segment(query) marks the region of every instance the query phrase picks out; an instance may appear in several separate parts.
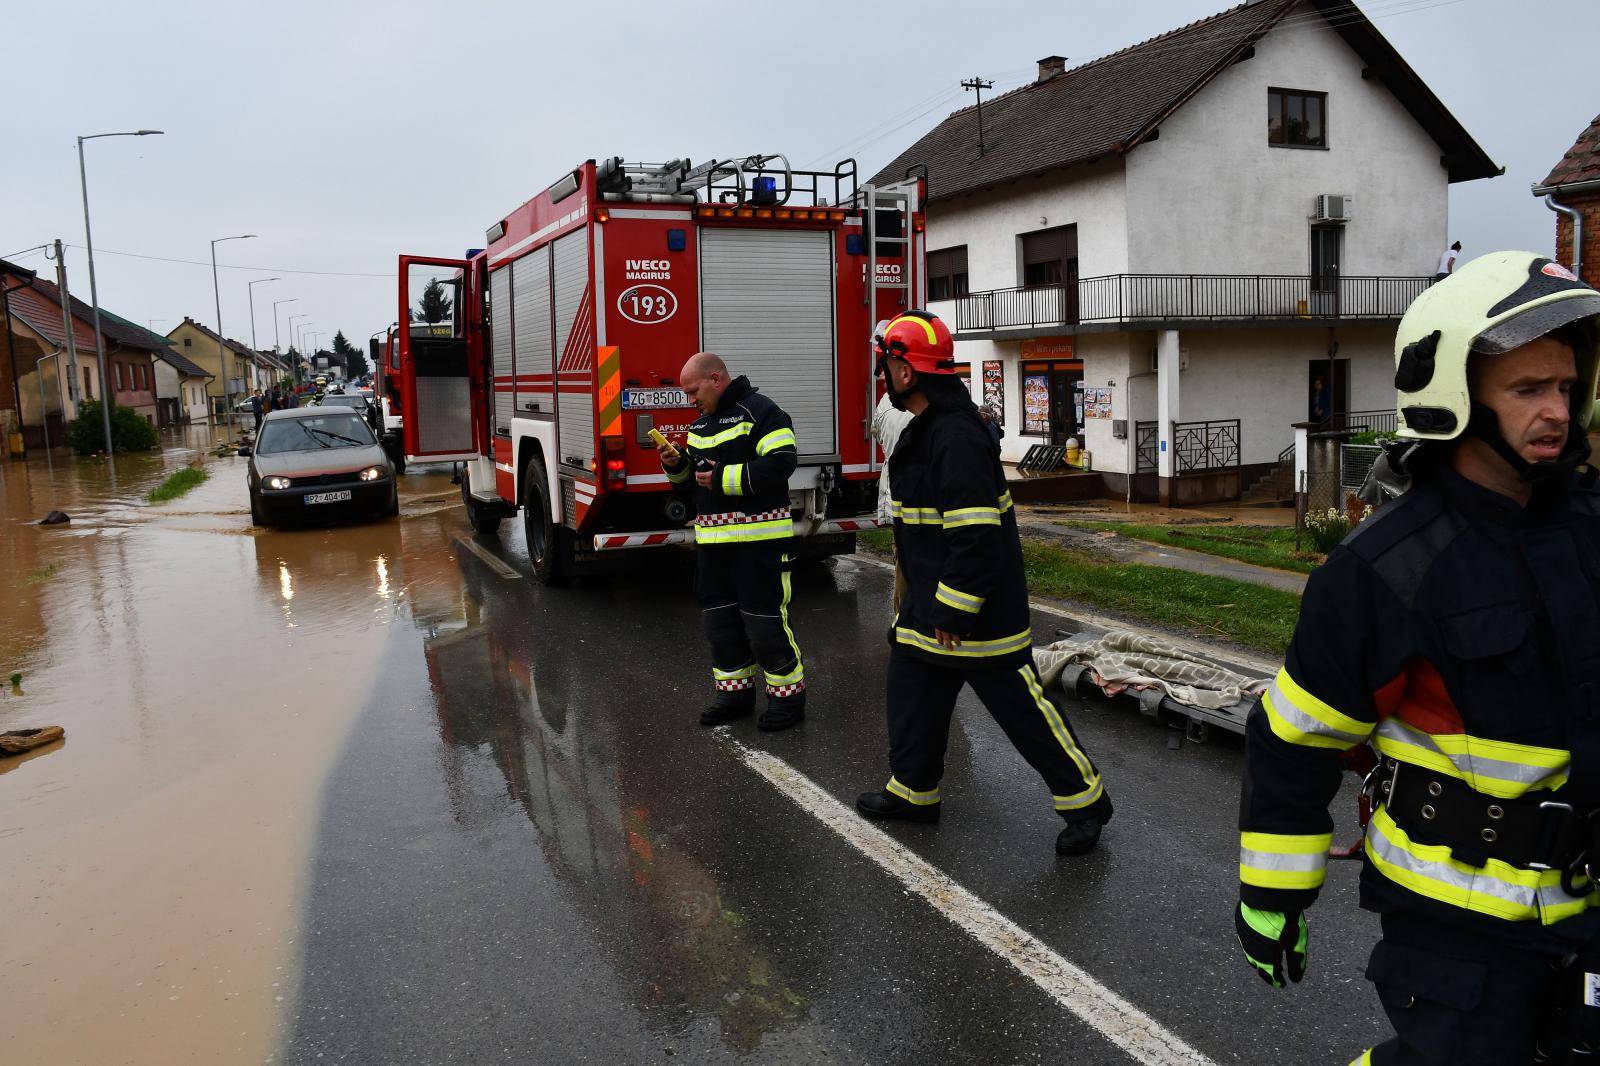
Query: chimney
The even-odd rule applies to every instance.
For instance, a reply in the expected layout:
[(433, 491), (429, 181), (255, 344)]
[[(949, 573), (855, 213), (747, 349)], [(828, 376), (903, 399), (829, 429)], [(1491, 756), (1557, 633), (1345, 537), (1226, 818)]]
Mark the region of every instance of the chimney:
[(1036, 83), (1042, 83), (1064, 74), (1066, 67), (1066, 57), (1051, 55), (1038, 60), (1038, 71)]

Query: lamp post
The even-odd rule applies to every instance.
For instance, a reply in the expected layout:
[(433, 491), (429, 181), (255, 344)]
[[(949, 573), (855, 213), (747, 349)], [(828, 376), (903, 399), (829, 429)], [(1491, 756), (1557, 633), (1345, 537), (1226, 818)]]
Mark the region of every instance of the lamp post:
[(275, 353), (281, 353), (278, 325), (279, 318), (277, 308), (282, 304), (290, 302), (297, 302), (297, 298), (289, 298), (273, 301), (274, 334), (274, 349)]
[(160, 135), (164, 131), (142, 129), (138, 130), (78, 136), (76, 140), (80, 164), (80, 179), (85, 221), (85, 232), (91, 290), (92, 317), (102, 394), (101, 401), (106, 452), (109, 458), (113, 453), (110, 407), (111, 398), (108, 392), (110, 383), (100, 322), (87, 191), (86, 167), (83, 147), (86, 140), (110, 137)]
[(254, 284), (266, 283), (281, 280), (281, 278), (274, 277), (265, 279), (259, 279), (247, 283), (247, 291), (249, 295), (252, 344), (252, 351), (259, 351), (257, 342), (254, 315), (253, 288)]
[(222, 388), (229, 433), (232, 433), (233, 415), (226, 361), (226, 350), (220, 306), (220, 293), (217, 276), (215, 245), (224, 241), (254, 238), (256, 235), (250, 234), (213, 239), (210, 243), (213, 274), (214, 299), (216, 308), (219, 361), (219, 373), (222, 379)]
[[(291, 333), (291, 346), (296, 353), (295, 357), (303, 366), (304, 351), (299, 339), (299, 331), (302, 327), (294, 324), (296, 318), (309, 318), (309, 314), (300, 314), (302, 315), (289, 316), (287, 320)], [(296, 366), (296, 377), (303, 383), (300, 372), (300, 365)]]

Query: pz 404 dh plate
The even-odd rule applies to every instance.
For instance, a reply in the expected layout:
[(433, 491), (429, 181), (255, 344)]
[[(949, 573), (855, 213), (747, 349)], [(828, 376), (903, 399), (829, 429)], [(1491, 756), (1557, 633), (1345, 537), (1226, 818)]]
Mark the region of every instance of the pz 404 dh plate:
[(352, 491), (347, 489), (327, 492), (307, 494), (304, 498), (306, 505), (350, 501), (352, 497)]

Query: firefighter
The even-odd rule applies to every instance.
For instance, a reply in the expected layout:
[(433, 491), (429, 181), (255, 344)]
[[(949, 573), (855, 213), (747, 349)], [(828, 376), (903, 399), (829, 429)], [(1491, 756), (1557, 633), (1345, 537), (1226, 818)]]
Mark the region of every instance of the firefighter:
[(1404, 314), (1396, 340), (1398, 437), (1387, 456), (1406, 489), (1348, 537), (1310, 578), (1285, 664), (1249, 720), (1241, 808), (1240, 894), (1235, 927), (1247, 959), (1271, 986), (1302, 979), (1309, 939), (1304, 915), (1323, 883), (1342, 753), (1370, 742), (1380, 760), (1367, 782), (1377, 805), (1366, 828), (1360, 905), (1381, 915), (1382, 934), (1367, 968), (1396, 1036), (1356, 1058), (1356, 1063), (1531, 1063), (1537, 1042), (1560, 1062), (1546, 1003), (1583, 1010), (1572, 972), (1555, 968), (1563, 957), (1600, 972), (1584, 954), (1600, 923), (1588, 867), (1596, 862), (1591, 816), (1600, 805), (1600, 495), (1593, 490), (1586, 430), (1595, 406), (1600, 294), (1548, 259), (1521, 251), (1482, 256), (1425, 291)]
[(1067, 823), (1055, 842), (1058, 854), (1080, 854), (1093, 849), (1113, 809), (1098, 772), (1063, 715), (1047, 698), (1033, 664), (1029, 611), (1018, 530), (997, 447), (956, 370), (953, 341), (945, 324), (933, 314), (912, 310), (890, 321), (874, 339), (878, 369), (894, 406), (914, 414), (889, 459), (896, 554), (906, 585), (892, 633), (887, 692), (891, 777), (884, 788), (860, 795), (856, 807), (866, 818), (937, 822), (941, 808), (940, 783), (952, 713), (963, 684), (970, 685), (1017, 749), (1049, 785), (1056, 810)]
[(702, 725), (715, 726), (753, 713), (758, 676), (764, 681), (768, 701), (757, 727), (768, 732), (791, 728), (804, 719), (805, 681), (802, 655), (788, 621), (794, 536), (787, 482), (797, 463), (797, 444), (790, 417), (742, 376), (732, 377), (723, 359), (711, 353), (698, 353), (685, 362), (679, 384), (702, 413), (688, 429), (686, 455), (665, 444), (657, 450), (672, 484), (693, 487), (697, 552), (696, 593), (712, 655), (715, 698), (699, 717)]

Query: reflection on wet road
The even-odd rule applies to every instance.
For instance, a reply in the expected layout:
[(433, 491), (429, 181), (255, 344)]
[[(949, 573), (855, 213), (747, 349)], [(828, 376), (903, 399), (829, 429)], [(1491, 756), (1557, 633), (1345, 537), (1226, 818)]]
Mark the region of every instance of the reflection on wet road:
[[(562, 591), (532, 582), (514, 522), (498, 538), (470, 540), (445, 472), (407, 473), (400, 521), (274, 534), (251, 529), (245, 516), (241, 461), (222, 460), (212, 481), (163, 509), (139, 501), (164, 468), (190, 458), (175, 448), (159, 459), (119, 460), (116, 484), (90, 460), (4, 468), (0, 561), (24, 583), (5, 592), (0, 639), (25, 676), (21, 692), (0, 697), (0, 729), (52, 721), (68, 727), (66, 745), (0, 773), (0, 902), (31, 917), (0, 938), (0, 999), (31, 1019), (8, 1038), (6, 1062), (633, 1062), (670, 1056), (689, 1062), (1128, 1062), (1130, 1058), (751, 770), (729, 744), (695, 725), (707, 673), (685, 553)], [(1269, 997), (1236, 956), (1231, 924), (1239, 747), (1227, 739), (1176, 749), (1136, 715), (1095, 703), (1071, 711), (1116, 796), (1118, 814), (1100, 851), (1076, 862), (1052, 854), (1057, 825), (1041, 786), (974, 702), (964, 699), (952, 738), (941, 825), (891, 828), (893, 838), (1217, 1062), (1346, 1061), (1380, 1029), (1361, 971), (1371, 923), (1354, 911), (1353, 869), (1335, 872), (1317, 918), (1314, 975), (1292, 993)], [(773, 755), (839, 800), (881, 783), (886, 771), (881, 691), (889, 579), (878, 566), (846, 557), (798, 577), (794, 619), (813, 680), (807, 725), (772, 737), (737, 724), (730, 735)], [(84, 517), (63, 531), (24, 524), (54, 505)]]

